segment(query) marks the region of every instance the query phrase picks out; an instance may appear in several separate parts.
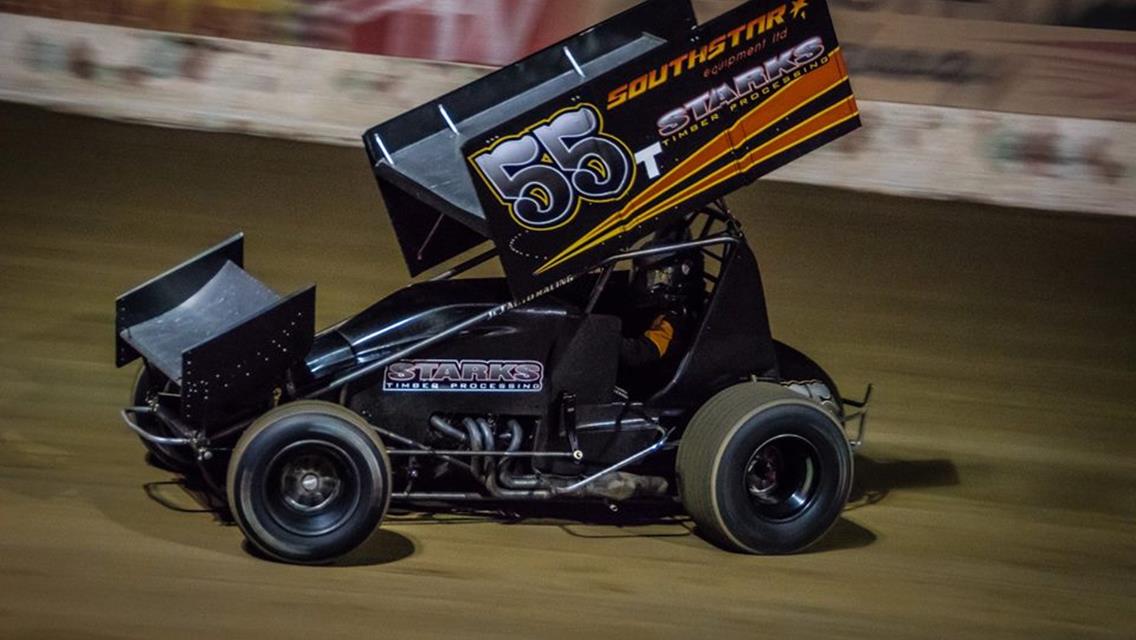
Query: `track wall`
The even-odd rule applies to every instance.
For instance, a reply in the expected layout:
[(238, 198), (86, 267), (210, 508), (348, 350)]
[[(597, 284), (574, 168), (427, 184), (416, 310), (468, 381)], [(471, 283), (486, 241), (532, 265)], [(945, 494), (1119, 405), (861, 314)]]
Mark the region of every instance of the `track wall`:
[[(219, 0), (30, 3), (0, 0), (0, 99), (109, 118), (196, 129), (233, 131), (354, 146), (362, 130), (478, 77), (493, 67), (573, 32), (632, 3), (626, 0), (415, 0), (364, 0), (305, 3), (277, 0), (235, 3)], [(866, 123), (863, 130), (772, 175), (776, 179), (914, 196), (971, 200), (1042, 209), (1133, 215), (1136, 198), (1136, 35), (1136, 2), (1054, 1), (961, 3), (941, 0), (830, 0)], [(736, 4), (735, 0), (701, 0), (698, 7), (705, 18)]]

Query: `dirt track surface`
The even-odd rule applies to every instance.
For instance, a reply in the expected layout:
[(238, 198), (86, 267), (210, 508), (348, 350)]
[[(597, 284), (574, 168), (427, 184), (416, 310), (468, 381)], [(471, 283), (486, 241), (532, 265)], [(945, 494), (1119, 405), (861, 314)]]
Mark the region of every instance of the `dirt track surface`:
[(772, 184), (754, 185), (730, 200), (762, 261), (774, 332), (826, 365), (849, 396), (877, 384), (868, 444), (858, 459), (855, 499), (829, 537), (810, 553), (789, 557), (747, 557), (718, 551), (677, 520), (622, 526), (545, 518), (508, 524), (481, 517), (397, 518), (352, 567), (301, 568), (256, 559), (243, 548), (240, 531), (203, 512), (170, 474), (144, 464), (142, 447), (117, 419), (135, 372), (113, 367), (113, 299), (121, 292), (242, 228), (247, 234), (246, 267), (281, 292), (316, 280), (321, 327), (350, 314), (407, 282), (363, 152), (251, 138), (150, 129), (0, 107), (0, 638), (19, 638), (500, 637), (537, 638), (1132, 637), (1136, 614), (1136, 219), (1052, 215), (962, 204), (912, 201)]

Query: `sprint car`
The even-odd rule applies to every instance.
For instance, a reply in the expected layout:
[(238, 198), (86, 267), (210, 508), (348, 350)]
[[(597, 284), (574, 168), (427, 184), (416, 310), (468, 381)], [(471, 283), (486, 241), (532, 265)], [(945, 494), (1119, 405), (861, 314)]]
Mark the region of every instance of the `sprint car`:
[[(240, 233), (118, 298), (116, 306), (117, 365), (143, 360), (123, 418), (159, 463), (201, 477), (226, 504), (248, 541), (271, 558), (297, 563), (328, 563), (362, 546), (380, 526), (390, 505), (663, 501), (681, 504), (707, 539), (728, 550), (752, 553), (794, 553), (816, 542), (839, 517), (851, 489), (853, 448), (862, 440), (866, 401), (848, 401), (820, 365), (772, 338), (758, 264), (723, 196), (859, 126), (858, 111), (825, 2), (752, 1), (700, 26), (688, 0), (648, 0), (608, 21), (365, 132), (363, 141), (411, 277), (431, 274), (323, 332), (314, 328), (315, 287), (281, 296), (245, 271)], [(642, 261), (696, 255), (700, 265), (688, 338), (644, 375), (620, 363), (620, 342), (634, 335), (632, 285)], [(498, 259), (502, 277), (466, 278), (473, 267)]]

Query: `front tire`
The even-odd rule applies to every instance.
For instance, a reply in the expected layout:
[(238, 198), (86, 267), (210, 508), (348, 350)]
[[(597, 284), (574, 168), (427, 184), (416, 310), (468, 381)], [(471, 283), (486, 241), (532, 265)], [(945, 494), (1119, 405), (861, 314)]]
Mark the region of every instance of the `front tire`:
[(690, 421), (679, 447), (676, 468), (682, 502), (705, 537), (724, 548), (739, 552), (759, 554), (781, 554), (801, 551), (819, 540), (835, 523), (848, 499), (852, 482), (852, 456), (850, 446), (834, 416), (814, 403), (773, 383), (745, 383), (726, 389), (709, 400)]
[(249, 541), (265, 554), (282, 561), (305, 564), (318, 564), (332, 561), (363, 545), (375, 534), (388, 508), (391, 492), (390, 463), (381, 440), (363, 418), (339, 405), (316, 401), (300, 401), (274, 409), (257, 420), (241, 437), (230, 460), (227, 481), (228, 501), (235, 520)]

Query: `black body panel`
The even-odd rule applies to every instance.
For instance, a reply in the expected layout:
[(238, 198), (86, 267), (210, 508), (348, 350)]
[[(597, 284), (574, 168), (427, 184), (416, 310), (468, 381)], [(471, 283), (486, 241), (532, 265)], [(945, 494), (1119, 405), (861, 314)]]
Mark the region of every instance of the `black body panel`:
[(411, 343), (419, 341), (445, 328), (507, 301), (509, 296), (507, 287), (502, 279), (468, 279), (459, 281), (426, 282), (401, 289), (334, 329), (351, 345), (360, 363), (372, 361)]
[[(451, 362), (458, 372), (466, 373), (471, 364), (537, 363), (542, 367), (538, 390), (516, 390), (449, 388), (463, 384), (476, 386), (486, 380), (443, 380), (431, 389), (417, 377), (412, 383), (423, 388), (400, 388), (392, 380), (391, 365), (353, 385), (349, 406), (380, 426), (420, 441), (427, 437), (428, 418), (434, 414), (484, 415), (488, 414), (544, 418), (555, 398), (565, 390), (577, 395), (581, 403), (607, 402), (615, 383), (621, 323), (617, 317), (584, 314), (575, 304), (550, 296), (482, 323), (453, 339), (421, 351), (401, 364), (426, 363), (435, 374)], [(402, 289), (349, 320), (320, 335), (306, 361), (309, 376), (317, 381), (375, 362), (440, 331), (493, 308), (510, 297), (506, 282), (500, 278), (427, 282)]]
[(729, 251), (716, 289), (691, 346), (683, 359), (673, 380), (651, 400), (653, 405), (697, 407), (720, 390), (754, 375), (769, 378), (777, 378), (777, 361), (766, 308), (762, 282), (756, 259), (749, 247), (743, 242), (736, 245)]
[(579, 318), (575, 331), (561, 341), (562, 346), (554, 356), (551, 385), (555, 398), (565, 392), (574, 394), (578, 403), (583, 404), (607, 402), (610, 398), (618, 371), (618, 355), (621, 336), (621, 322), (618, 317), (603, 315), (590, 315)]
[(274, 388), (284, 390), (287, 372), (311, 347), (314, 322), (315, 288), (309, 287), (261, 310), (258, 315), (185, 351), (183, 355), (182, 402), (182, 417), (188, 424), (200, 424), (208, 432), (231, 425), (233, 417), (250, 408), (269, 406)]
[[(571, 476), (583, 471), (591, 472), (624, 459), (646, 448), (660, 437), (660, 430), (655, 424), (622, 401), (603, 404), (581, 405), (577, 410), (575, 437), (583, 457), (581, 463), (560, 458), (537, 457), (534, 461), (534, 466), (539, 472)], [(564, 424), (549, 419), (536, 433), (535, 445), (538, 450), (561, 451), (570, 450), (572, 444)]]

